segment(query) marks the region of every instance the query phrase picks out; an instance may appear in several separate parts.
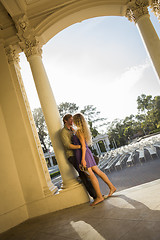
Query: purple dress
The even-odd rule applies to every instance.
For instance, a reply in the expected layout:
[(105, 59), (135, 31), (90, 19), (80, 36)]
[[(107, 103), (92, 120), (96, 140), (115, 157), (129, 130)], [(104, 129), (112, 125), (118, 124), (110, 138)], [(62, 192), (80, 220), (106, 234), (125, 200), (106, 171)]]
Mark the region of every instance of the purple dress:
[[(92, 153), (87, 144), (86, 145), (86, 150), (85, 159), (87, 168), (94, 166), (96, 166), (96, 163), (92, 154)], [(80, 149), (75, 149), (74, 151), (77, 162), (78, 168), (79, 170), (79, 164), (81, 163), (82, 157), (82, 150)], [(81, 144), (77, 136), (75, 135), (73, 135), (72, 138), (72, 143), (75, 145), (81, 145)]]

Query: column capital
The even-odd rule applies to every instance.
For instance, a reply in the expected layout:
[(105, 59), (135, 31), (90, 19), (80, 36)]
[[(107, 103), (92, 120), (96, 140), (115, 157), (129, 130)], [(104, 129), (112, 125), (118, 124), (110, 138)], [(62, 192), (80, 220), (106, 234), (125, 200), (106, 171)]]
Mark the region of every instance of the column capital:
[(28, 19), (25, 14), (23, 16), (14, 19), (16, 27), (18, 32), (17, 34), (20, 41), (19, 44), (21, 48), (24, 52), (27, 58), (28, 58), (33, 55), (37, 55), (41, 56), (42, 55), (42, 51), (40, 42), (38, 38), (35, 34), (35, 33), (34, 29), (30, 26)]
[(21, 42), (19, 44), (21, 48), (24, 52), (27, 58), (27, 60), (30, 56), (34, 55), (38, 55), (40, 56), (42, 55), (42, 51), (41, 46), (39, 41), (36, 37), (35, 35), (34, 38), (30, 39), (25, 39)]
[(158, 18), (160, 22), (160, 0), (151, 0), (151, 7), (155, 15), (158, 17)]
[(132, 21), (136, 23), (139, 19), (141, 17), (146, 14), (148, 14), (148, 10), (147, 8), (149, 5), (149, 1), (147, 0), (130, 0), (127, 5), (126, 13), (126, 17), (127, 17), (129, 21)]
[(8, 59), (8, 63), (11, 64), (15, 64), (13, 63), (19, 64), (19, 55), (16, 51), (12, 45), (10, 45), (6, 47), (5, 48), (6, 55)]

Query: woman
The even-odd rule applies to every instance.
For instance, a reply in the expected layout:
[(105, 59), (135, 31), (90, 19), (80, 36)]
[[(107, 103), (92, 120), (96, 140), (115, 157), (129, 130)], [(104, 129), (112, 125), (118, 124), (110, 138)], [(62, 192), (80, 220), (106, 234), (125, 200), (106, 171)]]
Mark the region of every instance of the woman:
[(90, 178), (93, 186), (96, 192), (97, 196), (97, 197), (91, 205), (92, 206), (96, 205), (104, 200), (104, 198), (101, 193), (98, 180), (94, 173), (95, 173), (107, 184), (110, 189), (110, 191), (108, 197), (112, 195), (116, 190), (115, 186), (111, 183), (106, 174), (99, 169), (89, 148), (88, 149), (88, 145), (91, 145), (92, 140), (90, 131), (86, 121), (82, 114), (75, 114), (73, 117), (73, 122), (77, 129), (76, 135), (73, 136), (73, 144), (79, 145), (80, 144), (81, 145), (81, 149), (79, 149), (75, 150), (76, 160), (77, 158), (77, 164), (83, 165), (82, 166), (87, 169)]

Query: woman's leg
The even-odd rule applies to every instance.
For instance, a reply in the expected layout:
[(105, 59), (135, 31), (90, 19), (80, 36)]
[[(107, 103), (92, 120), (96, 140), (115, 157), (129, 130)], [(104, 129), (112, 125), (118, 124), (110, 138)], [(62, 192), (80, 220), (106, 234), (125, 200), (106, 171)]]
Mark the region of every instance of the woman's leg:
[(107, 184), (110, 189), (109, 195), (107, 196), (111, 196), (116, 190), (116, 188), (111, 182), (108, 178), (106, 174), (99, 169), (98, 166), (93, 166), (92, 169), (99, 177), (101, 177), (102, 180)]
[(92, 184), (96, 192), (97, 196), (97, 197), (91, 205), (92, 206), (93, 206), (99, 203), (100, 201), (101, 203), (104, 199), (101, 193), (98, 180), (91, 168), (88, 168), (88, 171), (90, 175), (89, 176)]

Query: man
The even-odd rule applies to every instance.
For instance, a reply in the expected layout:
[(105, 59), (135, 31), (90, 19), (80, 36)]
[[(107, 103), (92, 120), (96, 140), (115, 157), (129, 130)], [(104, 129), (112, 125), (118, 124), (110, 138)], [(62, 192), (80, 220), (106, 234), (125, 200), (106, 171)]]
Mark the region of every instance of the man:
[(71, 163), (78, 172), (81, 180), (89, 194), (89, 195), (95, 199), (96, 197), (96, 193), (89, 178), (88, 178), (84, 172), (80, 171), (79, 170), (77, 164), (76, 159), (74, 155), (74, 149), (80, 149), (81, 147), (81, 145), (73, 145), (71, 139), (74, 133), (74, 131), (72, 127), (73, 123), (73, 118), (71, 114), (68, 114), (63, 117), (64, 128), (61, 131), (61, 137), (65, 150), (68, 161)]

